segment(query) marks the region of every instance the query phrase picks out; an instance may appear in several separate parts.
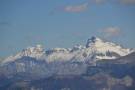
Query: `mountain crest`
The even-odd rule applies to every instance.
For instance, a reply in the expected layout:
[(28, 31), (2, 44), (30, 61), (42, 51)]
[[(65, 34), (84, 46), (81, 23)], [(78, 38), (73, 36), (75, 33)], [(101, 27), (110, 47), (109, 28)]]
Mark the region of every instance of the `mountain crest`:
[(104, 41), (99, 38), (94, 36), (92, 36), (92, 37), (88, 39), (86, 44), (86, 48), (90, 47), (98, 42), (102, 42)]
[(101, 39), (97, 37), (94, 36), (92, 37), (91, 38), (87, 40), (86, 46), (82, 46), (78, 44), (79, 45), (74, 46), (72, 49), (60, 48), (55, 48), (48, 50), (45, 51), (45, 50), (42, 45), (37, 45), (34, 47), (29, 47), (23, 50), (14, 56), (9, 57), (5, 60), (3, 61), (5, 62), (9, 61), (13, 61), (24, 56), (26, 56), (38, 59), (42, 58), (43, 59), (49, 61), (60, 60), (64, 61), (62, 60), (68, 60), (72, 59), (77, 60), (85, 60), (89, 58), (89, 60), (91, 60), (93, 56), (97, 59), (99, 60), (102, 59), (112, 59), (119, 58), (119, 57), (127, 55), (135, 51), (133, 51), (133, 50), (121, 47), (121, 46), (111, 42), (106, 42)]

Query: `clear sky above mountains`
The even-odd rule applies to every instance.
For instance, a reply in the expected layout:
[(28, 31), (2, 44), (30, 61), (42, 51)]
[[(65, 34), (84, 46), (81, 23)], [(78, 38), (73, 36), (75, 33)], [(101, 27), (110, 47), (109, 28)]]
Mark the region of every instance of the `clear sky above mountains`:
[(0, 0), (0, 57), (4, 57), (15, 53), (20, 50), (29, 46), (33, 46), (37, 44), (43, 44), (47, 50), (47, 48), (60, 47), (71, 47), (76, 44), (86, 44), (86, 40), (90, 37), (93, 36), (97, 36), (110, 41), (116, 42), (123, 45), (127, 47), (135, 47), (135, 39), (134, 41), (135, 35), (135, 0)]

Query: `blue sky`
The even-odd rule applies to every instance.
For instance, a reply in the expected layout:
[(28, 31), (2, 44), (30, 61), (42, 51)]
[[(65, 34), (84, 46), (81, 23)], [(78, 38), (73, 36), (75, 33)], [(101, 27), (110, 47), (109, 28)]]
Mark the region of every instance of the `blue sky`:
[(135, 47), (135, 42), (134, 38), (135, 32), (135, 0), (100, 0), (0, 0), (0, 57), (3, 57), (8, 56), (17, 52), (29, 46), (33, 46), (37, 44), (41, 44), (44, 45), (45, 49), (57, 47), (73, 47), (73, 45), (78, 44), (85, 44), (87, 39), (91, 37), (92, 36), (97, 36), (110, 41), (115, 42), (131, 48)]

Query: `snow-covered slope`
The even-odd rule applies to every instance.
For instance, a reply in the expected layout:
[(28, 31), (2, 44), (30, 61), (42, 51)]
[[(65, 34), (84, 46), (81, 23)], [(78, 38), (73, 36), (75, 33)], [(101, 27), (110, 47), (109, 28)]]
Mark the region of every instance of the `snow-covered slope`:
[(92, 60), (109, 59), (115, 59), (120, 57), (123, 56), (127, 55), (135, 51), (132, 49), (130, 49), (124, 48), (119, 45), (115, 44), (111, 42), (106, 42), (102, 40), (99, 38), (95, 37), (91, 37), (91, 38), (87, 40), (86, 46), (76, 45), (71, 49), (70, 48), (66, 49), (68, 48), (55, 48), (47, 50), (43, 49), (44, 48), (40, 45), (38, 45), (34, 47), (30, 47), (23, 50), (14, 56), (11, 56), (7, 58), (3, 61), (3, 63), (10, 62), (20, 58), (26, 56), (38, 59), (46, 60), (47, 62), (60, 61), (67, 61), (71, 60), (82, 61)]

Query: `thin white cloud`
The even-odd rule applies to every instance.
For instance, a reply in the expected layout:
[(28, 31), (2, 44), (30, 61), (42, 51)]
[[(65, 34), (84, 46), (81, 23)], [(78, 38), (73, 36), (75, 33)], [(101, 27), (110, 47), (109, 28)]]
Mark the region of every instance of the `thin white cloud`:
[(88, 7), (88, 3), (82, 3), (84, 4), (77, 5), (73, 5), (65, 6), (64, 9), (65, 12), (71, 12), (76, 13), (85, 11)]
[(126, 4), (135, 4), (135, 0), (120, 0), (121, 3)]
[(115, 4), (116, 3), (128, 5), (134, 5), (135, 4), (135, 0), (93, 0), (96, 4), (100, 4), (109, 3), (107, 2)]
[(98, 5), (103, 5), (107, 3), (111, 3), (116, 4), (117, 2), (118, 5), (121, 4), (127, 5), (128, 3), (128, 5), (133, 4), (134, 5), (135, 4), (135, 0), (89, 0), (85, 2), (85, 3), (73, 5), (69, 5), (65, 6), (57, 7), (52, 11), (48, 14), (51, 15), (52, 15), (58, 11), (63, 11), (61, 12), (65, 11), (63, 12), (74, 13), (80, 13), (85, 11), (90, 8), (89, 7), (89, 6)]
[(105, 28), (99, 31), (106, 37), (111, 37), (118, 36), (122, 33), (121, 32), (120, 28), (116, 27), (109, 27)]
[(106, 2), (106, 0), (94, 0), (96, 4), (101, 4)]

